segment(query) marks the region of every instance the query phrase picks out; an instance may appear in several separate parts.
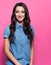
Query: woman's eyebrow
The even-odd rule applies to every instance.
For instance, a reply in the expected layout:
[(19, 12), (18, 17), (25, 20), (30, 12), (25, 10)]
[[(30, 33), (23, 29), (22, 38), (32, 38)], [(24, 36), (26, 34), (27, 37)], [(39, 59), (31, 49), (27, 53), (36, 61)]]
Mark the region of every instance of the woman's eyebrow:
[(20, 11), (18, 10), (17, 10), (15, 11)]
[[(20, 11), (22, 12), (26, 12), (23, 10)], [(19, 11), (21, 10), (15, 10), (17, 11), (15, 12)]]

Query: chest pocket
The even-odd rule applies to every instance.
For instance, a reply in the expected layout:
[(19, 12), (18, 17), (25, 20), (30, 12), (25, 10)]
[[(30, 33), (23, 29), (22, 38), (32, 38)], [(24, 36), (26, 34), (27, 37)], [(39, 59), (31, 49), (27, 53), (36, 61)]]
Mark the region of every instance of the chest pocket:
[(22, 31), (24, 30), (17, 30), (15, 33), (15, 42), (20, 43), (18, 44), (23, 44), (28, 40), (27, 35), (24, 35), (26, 34)]

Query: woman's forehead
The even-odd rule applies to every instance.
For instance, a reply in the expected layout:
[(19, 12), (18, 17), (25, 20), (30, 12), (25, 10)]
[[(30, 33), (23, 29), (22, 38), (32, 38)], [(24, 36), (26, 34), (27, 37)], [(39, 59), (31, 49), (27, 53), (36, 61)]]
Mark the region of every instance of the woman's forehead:
[(22, 6), (18, 6), (17, 5), (16, 10), (23, 10), (24, 12), (24, 8)]

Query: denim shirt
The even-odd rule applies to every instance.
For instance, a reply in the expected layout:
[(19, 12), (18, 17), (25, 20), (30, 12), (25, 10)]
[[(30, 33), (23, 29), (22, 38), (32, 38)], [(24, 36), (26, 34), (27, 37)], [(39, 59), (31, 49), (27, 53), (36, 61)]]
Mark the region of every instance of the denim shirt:
[[(16, 31), (14, 33), (14, 41), (10, 43), (10, 50), (13, 55), (21, 64), (22, 65), (26, 65), (30, 63), (30, 41), (27, 36), (24, 32), (23, 30), (23, 26), (18, 23), (16, 23)], [(4, 32), (4, 37), (8, 38), (10, 34), (10, 31), (9, 26), (7, 26)], [(14, 64), (11, 60), (7, 59), (6, 64), (7, 65), (14, 65)], [(31, 26), (33, 33), (33, 37), (35, 37), (34, 34), (34, 28)]]

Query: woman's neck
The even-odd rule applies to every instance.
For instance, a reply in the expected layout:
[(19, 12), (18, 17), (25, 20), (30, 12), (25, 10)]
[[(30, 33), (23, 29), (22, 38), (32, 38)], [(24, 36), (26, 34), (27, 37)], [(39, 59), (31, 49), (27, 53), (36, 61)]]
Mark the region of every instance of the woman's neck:
[(17, 20), (17, 23), (22, 26), (23, 26), (23, 22), (18, 22)]

